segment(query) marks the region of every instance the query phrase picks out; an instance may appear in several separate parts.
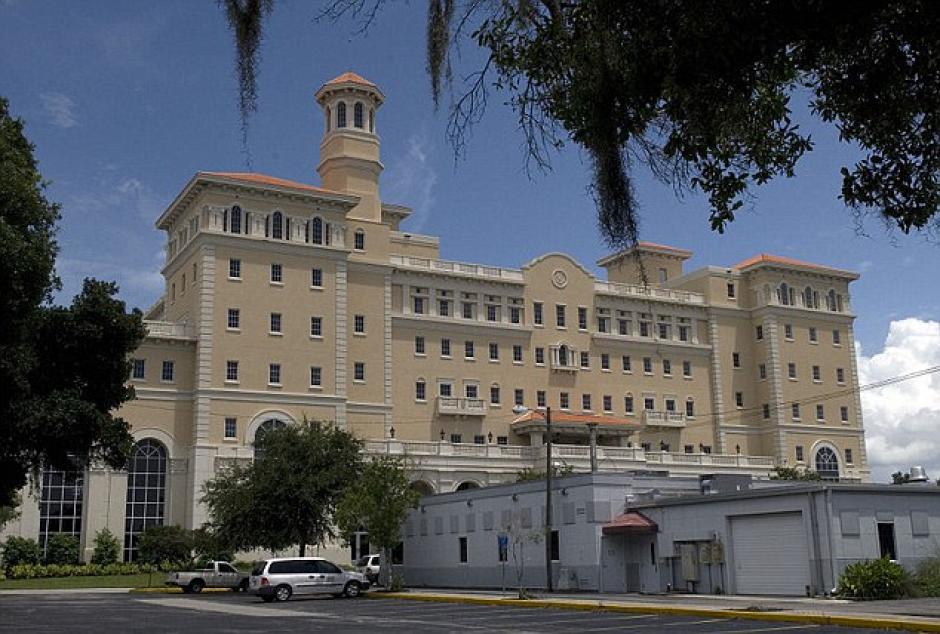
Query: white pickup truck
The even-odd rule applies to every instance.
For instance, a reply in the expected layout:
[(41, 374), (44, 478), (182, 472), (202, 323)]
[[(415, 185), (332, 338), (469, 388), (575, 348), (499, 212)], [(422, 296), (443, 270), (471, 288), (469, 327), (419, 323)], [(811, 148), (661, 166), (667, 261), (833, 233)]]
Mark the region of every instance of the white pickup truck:
[(228, 588), (234, 591), (247, 591), (249, 581), (247, 573), (240, 572), (228, 562), (218, 561), (210, 561), (207, 568), (190, 571), (176, 571), (169, 573), (164, 585), (180, 587), (184, 593), (199, 593), (205, 588)]

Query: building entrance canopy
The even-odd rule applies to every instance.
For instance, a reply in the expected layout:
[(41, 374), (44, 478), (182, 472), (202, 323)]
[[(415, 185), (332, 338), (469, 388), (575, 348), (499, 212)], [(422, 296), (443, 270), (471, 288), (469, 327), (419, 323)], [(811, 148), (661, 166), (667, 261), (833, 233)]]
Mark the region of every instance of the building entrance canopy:
[(640, 534), (654, 533), (658, 532), (658, 525), (640, 512), (632, 511), (623, 514), (617, 517), (602, 527), (602, 534), (607, 535)]

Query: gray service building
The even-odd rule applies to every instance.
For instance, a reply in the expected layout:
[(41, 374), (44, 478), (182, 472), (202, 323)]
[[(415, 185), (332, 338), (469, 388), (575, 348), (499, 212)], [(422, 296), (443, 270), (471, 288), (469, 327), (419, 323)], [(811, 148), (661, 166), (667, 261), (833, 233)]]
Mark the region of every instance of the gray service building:
[[(711, 479), (683, 478), (648, 475), (586, 474), (562, 478), (553, 483), (551, 547), (555, 588), (605, 592), (663, 592), (681, 590), (705, 593), (788, 595), (825, 594), (835, 586), (844, 567), (855, 561), (887, 556), (910, 568), (940, 550), (940, 487), (925, 485), (874, 485), (765, 481), (751, 481), (747, 477), (719, 475)], [(425, 497), (404, 523), (404, 572), (406, 583), (416, 586), (497, 588), (516, 586), (516, 572), (523, 571), (523, 586), (537, 588), (545, 586), (545, 481), (533, 481)], [(500, 551), (499, 535), (509, 547)]]

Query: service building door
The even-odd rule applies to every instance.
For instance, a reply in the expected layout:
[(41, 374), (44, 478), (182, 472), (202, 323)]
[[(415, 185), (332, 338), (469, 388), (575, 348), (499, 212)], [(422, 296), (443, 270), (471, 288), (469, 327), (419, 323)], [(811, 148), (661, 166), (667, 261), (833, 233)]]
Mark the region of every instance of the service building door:
[(801, 512), (733, 517), (731, 521), (731, 534), (734, 572), (734, 592), (738, 594), (803, 596), (810, 581), (810, 563), (806, 534)]

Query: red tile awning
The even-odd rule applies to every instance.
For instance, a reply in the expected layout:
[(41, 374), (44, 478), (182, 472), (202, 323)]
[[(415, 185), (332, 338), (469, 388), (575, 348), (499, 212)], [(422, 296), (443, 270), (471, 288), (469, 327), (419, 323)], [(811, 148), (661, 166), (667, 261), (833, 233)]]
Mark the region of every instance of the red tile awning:
[(606, 535), (654, 533), (659, 531), (657, 524), (641, 513), (635, 511), (631, 511), (623, 514), (615, 518), (610, 522), (602, 527), (602, 533)]

